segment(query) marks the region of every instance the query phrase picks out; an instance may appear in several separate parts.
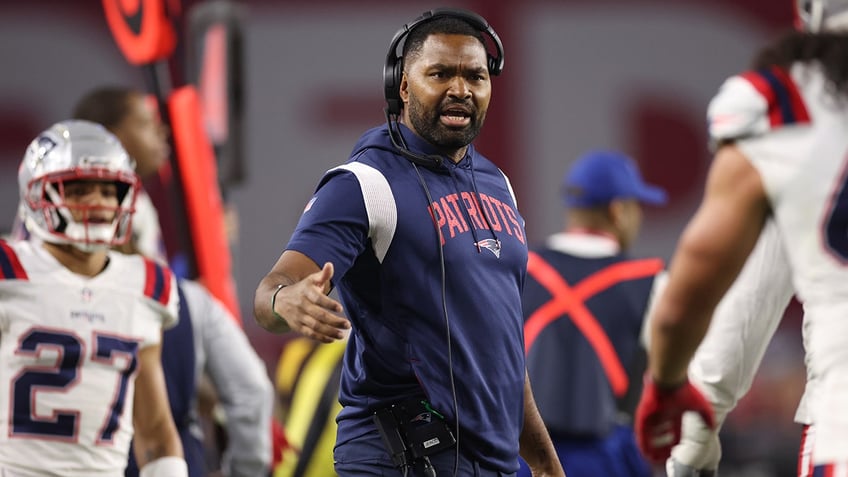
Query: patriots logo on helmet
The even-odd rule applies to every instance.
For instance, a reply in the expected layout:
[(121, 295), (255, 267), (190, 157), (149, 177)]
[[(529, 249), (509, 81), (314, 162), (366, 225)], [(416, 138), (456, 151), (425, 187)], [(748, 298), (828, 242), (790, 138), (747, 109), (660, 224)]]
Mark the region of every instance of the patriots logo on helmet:
[(494, 254), (496, 258), (500, 258), (501, 244), (499, 240), (489, 238), (478, 241), (475, 245), (477, 246), (479, 252), (480, 248), (484, 248), (488, 250)]
[(52, 138), (45, 135), (37, 137), (37, 142), (39, 149), (40, 155), (45, 155), (58, 145)]

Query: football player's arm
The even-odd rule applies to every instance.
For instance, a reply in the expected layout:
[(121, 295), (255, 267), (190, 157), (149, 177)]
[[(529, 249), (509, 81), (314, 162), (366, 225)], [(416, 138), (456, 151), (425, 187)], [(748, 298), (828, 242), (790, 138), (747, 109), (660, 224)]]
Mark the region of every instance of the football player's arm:
[(758, 172), (737, 147), (729, 143), (719, 150), (711, 167), (703, 200), (698, 210), (685, 229), (671, 263), (668, 284), (651, 317), (651, 334), (649, 356), (649, 372), (654, 381), (661, 387), (672, 387), (686, 382), (688, 365), (698, 345), (704, 337), (717, 304), (736, 278), (756, 243), (770, 211), (764, 188)]
[(225, 307), (200, 286), (189, 288), (183, 285), (199, 341), (196, 345), (202, 347), (206, 358), (205, 369), (213, 384), (225, 413), (228, 441), (223, 460), (223, 474), (234, 477), (267, 475), (271, 461), (271, 425), (274, 396), (274, 390), (263, 363), (254, 350), (245, 334)]
[(668, 477), (704, 476), (717, 469), (722, 454), (718, 434), (725, 417), (748, 391), (770, 341), (775, 332), (794, 293), (788, 262), (774, 220), (769, 220), (763, 230), (755, 248), (738, 277), (717, 307), (704, 340), (699, 346), (689, 367), (689, 378), (707, 398), (714, 410), (716, 427), (711, 429), (695, 416), (684, 416), (680, 443), (672, 449), (672, 459), (667, 465)]
[(710, 428), (714, 427), (713, 411), (709, 402), (688, 380), (687, 368), (697, 347), (704, 337), (717, 304), (734, 280), (754, 247), (770, 211), (767, 197), (759, 173), (735, 145), (726, 145), (719, 150), (711, 166), (702, 203), (684, 231), (671, 262), (668, 284), (651, 316), (647, 379), (635, 414), (634, 429), (639, 446), (645, 456), (656, 463), (670, 458), (672, 447), (680, 441), (681, 418), (686, 411), (696, 411)]
[(543, 421), (534, 400), (529, 379), (529, 375), (525, 372), (524, 395), (524, 423), (519, 440), (521, 457), (526, 461), (534, 477), (565, 476), (565, 472)]
[(135, 382), (133, 414), (133, 423), (135, 430), (133, 445), (133, 450), (140, 469), (140, 477), (187, 477), (186, 463), (183, 458), (183, 448), (171, 414), (161, 362), (161, 345), (153, 345), (142, 348), (139, 352), (139, 368)]

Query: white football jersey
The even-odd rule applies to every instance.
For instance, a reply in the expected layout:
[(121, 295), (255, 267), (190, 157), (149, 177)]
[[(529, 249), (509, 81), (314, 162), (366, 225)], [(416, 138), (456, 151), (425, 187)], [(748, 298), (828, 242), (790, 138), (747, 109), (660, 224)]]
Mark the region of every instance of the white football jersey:
[(759, 172), (765, 187), (791, 271), (793, 288), (805, 311), (803, 332), (808, 378), (805, 400), (812, 421), (817, 427), (816, 446), (813, 453), (816, 464), (848, 460), (848, 356), (848, 210), (848, 108), (830, 94), (824, 77), (818, 67), (797, 64), (788, 71), (777, 67), (751, 72), (728, 79), (710, 106), (710, 131), (716, 140), (732, 139)]
[(110, 252), (107, 268), (94, 278), (73, 274), (36, 242), (0, 242), (0, 469), (7, 475), (81, 476), (123, 477), (132, 435), (133, 395), (139, 349), (160, 343), (162, 327), (176, 323), (178, 302), (175, 279), (169, 270), (141, 257)]

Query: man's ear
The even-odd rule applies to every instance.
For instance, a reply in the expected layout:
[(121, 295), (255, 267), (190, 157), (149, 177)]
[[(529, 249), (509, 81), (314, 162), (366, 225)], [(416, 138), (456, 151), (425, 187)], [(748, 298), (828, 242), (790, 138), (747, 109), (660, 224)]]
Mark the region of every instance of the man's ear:
[(614, 199), (607, 205), (607, 211), (608, 217), (611, 223), (616, 227), (620, 227), (622, 223), (626, 220), (626, 207), (624, 201), (615, 199)]
[(402, 75), (401, 80), (399, 86), (399, 96), (404, 105), (408, 104), (409, 98), (408, 86), (409, 85), (405, 71)]

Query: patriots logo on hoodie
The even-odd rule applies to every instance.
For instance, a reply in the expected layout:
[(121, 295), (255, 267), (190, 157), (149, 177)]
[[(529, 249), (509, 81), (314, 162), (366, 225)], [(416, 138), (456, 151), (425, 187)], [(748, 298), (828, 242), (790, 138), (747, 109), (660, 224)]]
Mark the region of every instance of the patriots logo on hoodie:
[(488, 238), (489, 239), (484, 239), (477, 242), (476, 245), (478, 249), (484, 248), (488, 250), (494, 254), (496, 258), (500, 258), (501, 244), (499, 240)]
[(309, 211), (317, 199), (317, 197), (313, 196), (307, 203), (304, 208), (303, 213), (305, 213)]

